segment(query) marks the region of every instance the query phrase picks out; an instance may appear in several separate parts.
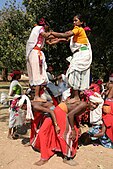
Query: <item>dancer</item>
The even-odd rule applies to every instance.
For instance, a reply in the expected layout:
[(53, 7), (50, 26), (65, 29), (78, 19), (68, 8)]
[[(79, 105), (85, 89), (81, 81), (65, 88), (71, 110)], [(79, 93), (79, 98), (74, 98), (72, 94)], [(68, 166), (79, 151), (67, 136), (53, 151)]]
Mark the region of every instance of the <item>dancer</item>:
[(16, 128), (16, 126), (21, 124), (21, 126), (23, 122), (21, 121), (23, 121), (21, 115), (19, 113), (18, 105), (17, 107), (16, 105), (19, 99), (20, 95), (24, 94), (23, 93), (23, 90), (21, 84), (20, 85), (19, 80), (21, 77), (21, 72), (17, 70), (16, 70), (14, 71), (9, 75), (12, 77), (12, 78), (9, 91), (10, 106), (9, 111), (10, 115), (9, 113), (9, 123), (8, 138), (13, 139), (11, 138), (15, 138), (15, 134), (14, 134), (16, 130), (15, 126)]
[(40, 98), (40, 89), (41, 85), (45, 85), (48, 81), (48, 79), (46, 71), (47, 67), (46, 63), (45, 56), (42, 50), (43, 50), (45, 40), (49, 35), (51, 33), (46, 32), (47, 27), (48, 27), (47, 23), (44, 18), (42, 18), (38, 21), (37, 22), (38, 25), (37, 25), (33, 28), (29, 38), (27, 42), (26, 49), (26, 51), (27, 67), (28, 73), (30, 86), (35, 86), (35, 95), (34, 100), (38, 101), (45, 102), (46, 100)]
[(36, 150), (39, 150), (41, 154), (41, 157), (39, 161), (34, 164), (38, 165), (38, 166), (46, 164), (52, 155), (53, 156), (56, 152), (61, 152), (63, 156), (63, 162), (67, 164), (72, 166), (76, 165), (76, 162), (72, 159), (75, 157), (77, 149), (78, 143), (78, 138), (79, 128), (77, 119), (78, 115), (83, 114), (87, 107), (91, 110), (95, 109), (102, 100), (101, 98), (96, 97), (96, 103), (93, 99), (95, 98), (93, 95), (89, 100), (91, 101), (87, 102), (89, 103), (81, 101), (75, 102), (70, 100), (62, 102), (57, 106), (56, 106), (54, 110), (57, 123), (60, 129), (60, 131), (57, 135), (54, 130), (54, 127), (50, 118), (46, 117), (47, 118), (42, 118), (42, 116), (40, 116), (41, 109), (38, 108), (38, 104), (37, 103), (33, 103), (35, 107), (34, 116), (34, 120), (32, 121), (31, 134), (31, 143), (32, 147)]
[(71, 37), (70, 42), (70, 48), (73, 54), (73, 56), (66, 59), (70, 62), (70, 65), (67, 71), (66, 75), (68, 78), (68, 82), (71, 87), (72, 87), (73, 91), (73, 96), (75, 100), (80, 100), (79, 95), (79, 91), (81, 91), (89, 88), (90, 72), (90, 67), (92, 60), (92, 53), (90, 44), (84, 29), (83, 27), (84, 23), (82, 16), (79, 14), (75, 16), (74, 16), (73, 20), (74, 26), (73, 30), (63, 33), (51, 32), (52, 35), (59, 38), (66, 38)]
[(29, 79), (30, 86), (34, 86), (35, 88), (35, 95), (34, 100), (44, 102), (46, 102), (46, 100), (42, 99), (40, 96), (40, 89), (42, 85), (46, 85), (48, 81), (47, 73), (46, 72), (47, 66), (44, 53), (43, 54), (43, 49), (45, 41), (45, 39), (49, 45), (54, 44), (60, 41), (60, 39), (56, 38), (56, 39), (52, 37), (52, 41), (51, 43), (49, 39), (48, 42), (47, 40), (50, 34), (51, 33), (47, 32), (48, 28), (48, 24), (44, 18), (42, 18), (38, 21), (37, 22), (38, 26), (37, 24), (32, 30), (30, 36), (27, 42), (26, 48), (26, 52), (27, 68)]

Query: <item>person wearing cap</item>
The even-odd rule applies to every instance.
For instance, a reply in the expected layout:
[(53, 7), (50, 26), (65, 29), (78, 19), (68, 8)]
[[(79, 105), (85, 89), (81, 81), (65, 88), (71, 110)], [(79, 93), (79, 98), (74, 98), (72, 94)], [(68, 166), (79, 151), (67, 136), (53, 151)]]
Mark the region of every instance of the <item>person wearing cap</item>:
[[(76, 137), (76, 133), (74, 129), (74, 118), (76, 115), (80, 115), (84, 112), (85, 112), (86, 109), (89, 109), (91, 114), (90, 117), (92, 121), (91, 121), (93, 125), (96, 125), (94, 126), (102, 124), (102, 106), (104, 102), (102, 98), (101, 99), (101, 95), (95, 92), (89, 91), (87, 90), (83, 93), (87, 96), (88, 100), (87, 102), (83, 101), (78, 102), (78, 105), (71, 111), (70, 112), (68, 115), (68, 118), (71, 126), (72, 134), (72, 139), (74, 140)], [(95, 110), (95, 114), (94, 112)]]
[[(97, 127), (95, 131), (97, 132), (92, 131), (94, 132), (87, 131), (89, 132), (85, 132), (81, 135), (80, 140), (83, 145), (93, 144), (96, 145), (97, 143), (100, 144), (106, 148), (112, 148), (113, 150), (113, 113), (112, 108), (109, 104), (105, 103), (104, 104), (102, 110), (103, 110), (102, 117), (102, 124), (98, 127)], [(96, 139), (96, 143), (95, 141)]]
[[(57, 126), (58, 125), (60, 129), (59, 133), (56, 134), (53, 127), (54, 127), (52, 122), (50, 118), (47, 117), (43, 119), (41, 118), (39, 114), (42, 111), (43, 113), (43, 109), (41, 107), (42, 105), (51, 104), (47, 102), (45, 103), (33, 102), (32, 106), (34, 107), (34, 120), (32, 121), (30, 142), (34, 150), (39, 150), (41, 154), (41, 159), (34, 164), (40, 166), (48, 162), (51, 156), (58, 152), (61, 152), (63, 156), (63, 162), (69, 165), (74, 166), (76, 165), (76, 161), (73, 160), (74, 156), (76, 155), (78, 143), (79, 126), (78, 125), (77, 117), (81, 114), (88, 108), (93, 111), (98, 105), (100, 103), (103, 101), (100, 97), (95, 96), (91, 96), (88, 98), (90, 98), (88, 103), (84, 101), (76, 101), (72, 99), (62, 102), (55, 107), (54, 110), (55, 115), (57, 124), (56, 122), (55, 126)], [(41, 124), (40, 129), (39, 126), (39, 125), (42, 119), (44, 121)]]
[(9, 98), (10, 102), (9, 113), (9, 123), (8, 138), (12, 139), (12, 138), (16, 137), (14, 135), (16, 129), (17, 121), (16, 119), (18, 118), (18, 122), (19, 120), (22, 126), (23, 121), (22, 113), (23, 115), (22, 111), (20, 115), (18, 111), (18, 106), (16, 106), (17, 103), (19, 99), (23, 93), (23, 90), (21, 84), (20, 85), (19, 80), (21, 77), (21, 72), (18, 70), (14, 70), (10, 75), (12, 78), (9, 91)]
[(51, 32), (51, 34), (58, 38), (69, 38), (70, 36), (70, 48), (73, 54), (73, 56), (68, 57), (66, 60), (70, 62), (69, 68), (68, 69), (66, 73), (66, 77), (68, 78), (68, 82), (70, 86), (73, 90), (73, 98), (76, 100), (80, 100), (79, 93), (79, 92), (89, 88), (90, 80), (90, 67), (92, 60), (92, 53), (91, 46), (87, 37), (86, 33), (84, 29), (84, 21), (83, 17), (79, 14), (78, 13), (75, 17), (74, 15), (73, 22), (74, 26), (73, 30), (67, 31), (69, 32), (61, 33), (55, 32)]
[(15, 70), (9, 75), (12, 77), (10, 85), (9, 93), (9, 97), (10, 96), (14, 97), (16, 94), (19, 95), (23, 94), (23, 90), (21, 84), (20, 85), (19, 80), (21, 77), (21, 72), (19, 70)]

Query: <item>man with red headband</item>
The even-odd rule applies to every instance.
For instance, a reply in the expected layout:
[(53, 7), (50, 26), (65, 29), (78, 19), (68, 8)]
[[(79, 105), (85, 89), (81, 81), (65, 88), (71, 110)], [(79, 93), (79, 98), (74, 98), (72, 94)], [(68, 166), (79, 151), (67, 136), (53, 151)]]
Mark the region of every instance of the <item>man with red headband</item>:
[(50, 34), (49, 31), (47, 34), (46, 30), (48, 26), (47, 23), (44, 18), (42, 18), (36, 23), (39, 24), (35, 26), (32, 30), (29, 38), (27, 42), (26, 49), (26, 53), (27, 67), (29, 79), (30, 86), (34, 86), (35, 88), (35, 95), (34, 100), (39, 101), (45, 102), (45, 100), (40, 98), (40, 89), (41, 85), (45, 85), (48, 81), (48, 79), (46, 71), (47, 67), (46, 63), (45, 56), (42, 50), (44, 46), (45, 40)]

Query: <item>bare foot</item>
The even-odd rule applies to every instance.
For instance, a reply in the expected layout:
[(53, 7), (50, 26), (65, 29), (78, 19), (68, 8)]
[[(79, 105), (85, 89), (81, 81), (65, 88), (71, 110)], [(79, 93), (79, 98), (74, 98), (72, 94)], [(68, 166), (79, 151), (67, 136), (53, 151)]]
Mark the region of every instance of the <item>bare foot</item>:
[(37, 96), (35, 96), (34, 99), (34, 101), (41, 102), (47, 102), (47, 100), (45, 100)]
[(72, 159), (68, 160), (64, 158), (63, 161), (65, 163), (71, 166), (75, 166), (79, 164)]
[(25, 144), (24, 147), (26, 147), (31, 146), (30, 142), (29, 142)]
[(34, 165), (38, 165), (39, 166), (43, 165), (48, 162), (48, 160), (44, 160), (40, 159), (38, 162), (34, 163)]
[(13, 140), (13, 139), (12, 135), (8, 135), (7, 138)]

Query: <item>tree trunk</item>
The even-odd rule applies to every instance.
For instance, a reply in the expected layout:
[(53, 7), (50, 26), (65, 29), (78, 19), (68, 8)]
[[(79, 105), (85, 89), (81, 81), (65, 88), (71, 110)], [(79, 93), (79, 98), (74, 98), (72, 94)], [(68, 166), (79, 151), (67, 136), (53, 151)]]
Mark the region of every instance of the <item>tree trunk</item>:
[(8, 68), (3, 68), (2, 71), (2, 77), (3, 81), (8, 81)]

